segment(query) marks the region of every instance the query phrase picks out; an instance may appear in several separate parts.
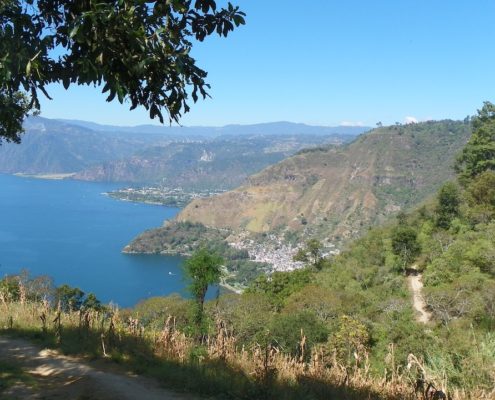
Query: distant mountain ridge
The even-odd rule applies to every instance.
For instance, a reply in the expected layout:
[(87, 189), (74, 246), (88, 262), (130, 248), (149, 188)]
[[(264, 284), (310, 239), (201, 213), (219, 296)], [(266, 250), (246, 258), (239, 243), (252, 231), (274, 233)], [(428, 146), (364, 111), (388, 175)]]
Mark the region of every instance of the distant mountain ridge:
[(372, 128), (364, 126), (317, 126), (284, 121), (242, 125), (238, 124), (231, 124), (219, 127), (199, 126), (163, 126), (153, 125), (121, 126), (107, 125), (91, 122), (79, 120), (57, 119), (57, 121), (90, 129), (95, 131), (110, 132), (108, 131), (151, 133), (159, 134), (186, 135), (212, 137), (227, 135), (303, 135), (307, 134), (314, 135), (350, 135), (355, 136), (365, 132)]
[(274, 164), (304, 148), (322, 145), (341, 145), (354, 136), (346, 135), (316, 136), (308, 134), (304, 135), (248, 135), (232, 136), (225, 135), (212, 139), (186, 143), (173, 142), (165, 146), (150, 147), (129, 157), (96, 165), (77, 173), (74, 178), (79, 180), (136, 183), (144, 182), (171, 187), (179, 187), (189, 190), (220, 190), (231, 189), (242, 184), (248, 176), (260, 171), (267, 166)]
[(26, 132), (22, 137), (22, 144), (3, 143), (0, 147), (0, 173), (51, 174), (77, 173), (76, 179), (103, 181), (142, 183), (164, 183), (170, 186), (198, 186), (220, 188), (232, 188), (241, 184), (247, 176), (294, 153), (304, 147), (312, 147), (326, 143), (338, 144), (348, 142), (368, 128), (362, 127), (318, 127), (301, 124), (285, 123), (260, 124), (247, 126), (235, 125), (224, 127), (171, 127), (146, 125), (135, 127), (120, 127), (75, 120), (56, 120), (39, 117), (27, 118), (24, 125)]
[(210, 227), (257, 232), (283, 232), (289, 230), (339, 241), (354, 237), (367, 226), (385, 219), (388, 215), (419, 203), (437, 190), (440, 185), (453, 176), (452, 166), (455, 156), (468, 139), (472, 127), (467, 123), (446, 120), (442, 121), (378, 128), (343, 147), (307, 150), (278, 163), (249, 178), (246, 184), (234, 190), (212, 197), (193, 201), (176, 217), (180, 221), (198, 222)]

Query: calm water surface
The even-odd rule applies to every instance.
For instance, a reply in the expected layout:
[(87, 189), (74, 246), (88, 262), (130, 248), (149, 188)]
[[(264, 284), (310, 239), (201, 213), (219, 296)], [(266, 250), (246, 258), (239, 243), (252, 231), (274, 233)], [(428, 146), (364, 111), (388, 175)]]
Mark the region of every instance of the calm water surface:
[(17, 273), (23, 268), (28, 269), (31, 275), (50, 275), (57, 286), (64, 283), (79, 287), (86, 292), (94, 292), (98, 298), (105, 302), (113, 301), (124, 307), (131, 306), (143, 298), (176, 292), (184, 294), (185, 283), (180, 272), (182, 257), (146, 255), (127, 255), (121, 253), (122, 248), (142, 231), (161, 225), (165, 219), (173, 218), (180, 209), (159, 206), (118, 201), (101, 194), (114, 188), (118, 185), (86, 182), (43, 180), (0, 175), (0, 276)]

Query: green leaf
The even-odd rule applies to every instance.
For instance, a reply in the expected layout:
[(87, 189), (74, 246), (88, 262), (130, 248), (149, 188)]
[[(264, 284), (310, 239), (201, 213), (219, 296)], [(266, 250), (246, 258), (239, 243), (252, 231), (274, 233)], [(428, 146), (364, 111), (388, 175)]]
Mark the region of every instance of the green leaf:
[(69, 36), (71, 39), (75, 37), (77, 34), (80, 28), (80, 25), (75, 25), (77, 26), (74, 26), (69, 35)]

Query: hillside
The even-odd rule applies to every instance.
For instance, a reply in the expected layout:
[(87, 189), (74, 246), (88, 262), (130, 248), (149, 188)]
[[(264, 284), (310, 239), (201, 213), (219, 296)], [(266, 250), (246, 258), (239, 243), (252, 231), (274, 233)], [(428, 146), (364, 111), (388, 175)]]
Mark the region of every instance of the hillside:
[(47, 174), (58, 174), (77, 173), (75, 178), (80, 180), (121, 182), (141, 184), (164, 184), (173, 188), (180, 187), (196, 189), (230, 189), (240, 185), (246, 177), (293, 154), (302, 148), (328, 144), (340, 144), (349, 142), (368, 128), (362, 127), (335, 127), (311, 126), (284, 122), (252, 125), (233, 125), (222, 127), (139, 126), (133, 127), (100, 125), (92, 122), (73, 120), (55, 120), (38, 117), (30, 117), (24, 123), (25, 132), (22, 136), (22, 145), (3, 143), (0, 147), (0, 173)]
[(133, 134), (118, 132), (99, 132), (74, 124), (37, 117), (27, 118), (24, 124), (25, 132), (22, 136), (22, 144), (4, 143), (0, 146), (0, 173), (20, 173), (37, 174), (54, 173), (71, 173), (83, 170), (91, 165), (128, 156), (153, 144), (166, 143), (172, 140), (164, 136)]
[(441, 183), (453, 176), (452, 164), (455, 156), (466, 142), (470, 133), (470, 126), (466, 123), (446, 120), (442, 121), (378, 128), (348, 145), (340, 148), (322, 148), (303, 151), (249, 178), (246, 184), (235, 190), (209, 198), (194, 201), (179, 214), (178, 220), (202, 223), (207, 226), (237, 230), (244, 229), (253, 232), (281, 231), (286, 228), (309, 235), (316, 235), (337, 241), (352, 237), (371, 224), (381, 221), (391, 214), (420, 202), (436, 191)]
[(158, 183), (170, 187), (180, 187), (188, 189), (231, 189), (242, 184), (248, 176), (259, 171), (268, 166), (274, 164), (304, 148), (317, 146), (323, 143), (330, 144), (341, 144), (352, 140), (355, 136), (335, 135), (328, 136), (318, 135), (242, 135), (238, 136), (225, 136), (208, 140), (171, 143), (165, 146), (156, 146), (148, 148), (124, 159), (112, 161), (97, 165), (80, 172), (74, 177), (81, 180), (96, 181), (131, 182), (136, 183)]

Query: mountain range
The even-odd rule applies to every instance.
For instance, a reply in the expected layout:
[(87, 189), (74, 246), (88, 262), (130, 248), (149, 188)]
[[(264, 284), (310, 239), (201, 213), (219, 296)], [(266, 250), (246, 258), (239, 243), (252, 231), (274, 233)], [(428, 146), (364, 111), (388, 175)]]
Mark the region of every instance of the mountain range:
[(102, 125), (86, 121), (70, 120), (55, 120), (36, 117), (26, 120), (22, 145), (4, 143), (0, 148), (0, 173), (49, 174), (74, 174), (73, 178), (82, 180), (120, 182), (139, 184), (162, 184), (173, 187), (212, 189), (229, 189), (240, 185), (246, 177), (293, 154), (303, 148), (327, 144), (338, 145), (349, 141), (367, 129), (363, 127), (318, 127), (284, 122), (244, 126), (234, 125), (223, 127), (170, 127), (150, 126), (125, 127)]

